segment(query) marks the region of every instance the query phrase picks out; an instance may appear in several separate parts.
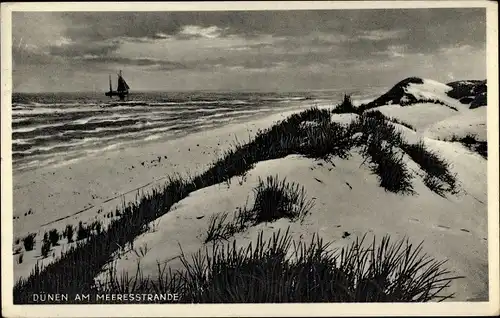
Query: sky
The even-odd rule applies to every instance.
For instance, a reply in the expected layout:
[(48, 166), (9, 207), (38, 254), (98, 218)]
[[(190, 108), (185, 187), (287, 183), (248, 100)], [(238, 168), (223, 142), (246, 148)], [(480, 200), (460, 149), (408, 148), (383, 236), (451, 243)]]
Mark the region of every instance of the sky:
[(484, 8), (430, 9), (373, 9), (294, 11), (106, 12), (14, 12), (12, 18), (13, 90), (17, 92), (104, 91), (108, 89), (108, 77), (111, 73), (116, 87), (116, 72), (121, 69), (132, 91), (246, 90), (255, 91), (296, 91), (392, 85), (407, 77), (414, 76), (432, 79), (446, 83), (454, 80), (486, 78), (486, 29)]

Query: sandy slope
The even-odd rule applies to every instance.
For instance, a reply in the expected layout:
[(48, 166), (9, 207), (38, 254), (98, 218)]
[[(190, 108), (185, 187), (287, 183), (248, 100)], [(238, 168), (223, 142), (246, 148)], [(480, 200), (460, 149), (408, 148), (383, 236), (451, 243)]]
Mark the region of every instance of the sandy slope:
[(450, 138), (454, 135), (458, 137), (464, 137), (469, 134), (477, 135), (476, 136), (478, 140), (485, 141), (487, 136), (487, 129), (486, 125), (487, 119), (487, 107), (479, 107), (481, 108), (471, 109), (450, 117), (431, 125), (426, 128), (424, 134), (430, 138), (443, 140)]
[(423, 103), (409, 106), (391, 105), (387, 105), (374, 108), (369, 111), (378, 110), (388, 117), (393, 117), (411, 125), (418, 130), (422, 130), (431, 125), (442, 120), (444, 120), (458, 114), (457, 112), (442, 105), (430, 103)]
[(474, 109), (468, 109), (458, 112), (439, 104), (426, 103), (422, 104), (417, 104), (409, 106), (391, 105), (379, 106), (368, 111), (373, 111), (377, 110), (389, 117), (395, 118), (414, 127), (417, 131), (423, 135), (433, 139), (448, 140), (453, 136), (464, 137), (469, 134), (476, 135), (478, 140), (486, 140), (487, 130), (486, 124), (487, 120), (487, 107), (482, 107)]
[[(460, 195), (443, 198), (428, 190), (419, 177), (415, 177), (414, 183), (417, 194), (413, 196), (402, 196), (387, 192), (379, 186), (376, 176), (371, 173), (366, 166), (360, 166), (364, 159), (356, 153), (348, 160), (333, 159), (334, 164), (293, 156), (259, 163), (249, 173), (246, 178), (234, 177), (230, 185), (221, 184), (196, 191), (180, 202), (168, 213), (155, 222), (157, 231), (141, 235), (134, 243), (135, 248), (148, 246), (149, 252), (141, 259), (132, 251), (126, 252), (117, 259), (118, 272), (126, 271), (134, 275), (138, 261), (145, 274), (153, 276), (157, 274), (157, 263), (168, 263), (173, 269), (181, 267), (177, 257), (181, 249), (188, 256), (202, 249), (209, 217), (217, 212), (233, 212), (238, 207), (253, 203), (253, 188), (258, 184), (258, 178), (273, 175), (301, 184), (306, 188), (309, 198), (315, 198), (315, 206), (303, 224), (282, 220), (272, 223), (259, 225), (235, 236), (238, 245), (242, 246), (255, 239), (259, 229), (266, 229), (266, 236), (279, 229), (284, 230), (290, 225), (294, 238), (310, 239), (312, 233), (317, 233), (326, 240), (336, 242), (332, 247), (343, 246), (366, 233), (380, 237), (388, 233), (395, 239), (407, 236), (415, 243), (425, 240), (424, 251), (438, 259), (449, 259), (448, 267), (466, 278), (454, 284), (452, 290), (457, 293), (457, 300), (465, 300), (469, 298), (484, 298), (487, 293), (487, 226), (486, 187), (482, 187), (482, 178), (486, 178), (485, 163), (482, 158), (467, 154), (463, 149), (454, 147), (453, 151), (460, 153), (453, 159), (465, 190)], [(409, 165), (417, 174), (421, 172), (415, 163), (406, 158)], [(468, 164), (477, 168), (472, 170), (461, 169)], [(350, 233), (349, 237), (342, 239), (344, 231)]]

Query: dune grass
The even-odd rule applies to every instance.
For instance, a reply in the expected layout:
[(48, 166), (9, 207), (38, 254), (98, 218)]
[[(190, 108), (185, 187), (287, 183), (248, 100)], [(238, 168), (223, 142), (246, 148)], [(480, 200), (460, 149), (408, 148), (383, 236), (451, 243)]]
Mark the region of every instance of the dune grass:
[(442, 293), (453, 280), (460, 278), (443, 269), (444, 261), (436, 261), (422, 252), (422, 243), (415, 246), (406, 239), (392, 243), (387, 235), (378, 243), (374, 238), (372, 244), (364, 244), (365, 238), (357, 239), (351, 244), (339, 250), (332, 250), (329, 243), (325, 243), (315, 234), (309, 242), (292, 240), (288, 230), (286, 232), (276, 231), (265, 241), (263, 231), (259, 232), (256, 242), (251, 242), (247, 246), (237, 247), (235, 241), (224, 244), (215, 244), (200, 250), (189, 258), (181, 254), (182, 269), (173, 273), (158, 265), (158, 273), (154, 279), (144, 276), (138, 266), (136, 274), (132, 277), (125, 273), (120, 276), (110, 266), (110, 275), (100, 284), (99, 291), (107, 293), (158, 293), (173, 292), (178, 294), (182, 303), (253, 303), (338, 302), (415, 302), (442, 301), (454, 295)]
[(35, 233), (31, 233), (29, 234), (22, 239), (25, 251), (32, 251), (35, 245), (35, 239), (36, 235)]
[(252, 208), (253, 216), (251, 213), (253, 223), (256, 224), (264, 222), (271, 222), (281, 218), (287, 218), (293, 221), (298, 219), (302, 220), (314, 205), (313, 201), (307, 199), (305, 188), (296, 183), (289, 183), (284, 179), (279, 181), (278, 176), (268, 176), (265, 181), (259, 178), (259, 185), (254, 189), (255, 195), (255, 200), (253, 210)]
[(401, 134), (395, 127), (382, 118), (374, 117), (360, 116), (353, 124), (362, 133), (356, 142), (362, 147), (362, 155), (372, 164), (370, 168), (374, 174), (378, 176), (381, 187), (390, 192), (405, 194), (413, 194), (413, 189), (411, 181), (412, 175), (403, 160), (402, 154), (397, 149), (405, 142)]
[[(313, 108), (293, 115), (268, 129), (259, 131), (254, 139), (245, 144), (237, 143), (234, 148), (228, 150), (203, 173), (189, 178), (171, 177), (163, 187), (154, 189), (149, 193), (145, 194), (136, 202), (124, 205), (114, 213), (119, 217), (112, 218), (107, 228), (97, 229), (95, 225), (87, 225), (79, 224), (75, 231), (78, 241), (66, 250), (53, 262), (42, 268), (37, 264), (29, 277), (20, 279), (14, 286), (14, 304), (32, 303), (31, 292), (61, 293), (89, 293), (94, 290), (94, 279), (112, 259), (112, 255), (123, 246), (131, 243), (139, 235), (147, 231), (150, 223), (169, 211), (171, 207), (194, 191), (216, 184), (229, 181), (232, 177), (244, 175), (248, 171), (259, 161), (282, 158), (291, 154), (298, 154), (311, 158), (328, 158), (332, 156), (347, 158), (352, 147), (365, 145), (365, 152), (373, 163), (372, 171), (379, 176), (381, 186), (390, 191), (405, 192), (411, 190), (410, 176), (404, 164), (393, 149), (404, 141), (391, 124), (364, 116), (353, 124), (347, 126), (331, 122), (331, 111)], [(279, 182), (261, 188), (259, 206), (261, 213), (255, 219), (263, 221), (272, 220), (279, 216), (286, 216), (294, 202), (299, 202), (299, 211), (306, 211), (300, 208), (301, 196), (300, 192), (294, 199), (265, 189), (272, 188), (279, 189), (287, 186)], [(307, 121), (318, 123), (313, 126), (304, 127), (300, 124)], [(66, 230), (68, 241), (72, 240), (73, 232)], [(241, 221), (248, 217), (246, 209), (240, 216)], [(281, 211), (276, 215), (270, 204)], [(30, 238), (24, 238), (25, 250), (28, 242)], [(214, 220), (215, 227), (221, 222)], [(361, 137), (355, 137), (356, 133), (361, 133)], [(34, 246), (34, 235), (31, 240)]]
[(43, 242), (42, 240), (41, 253), (42, 257), (45, 258), (47, 257), (49, 252), (50, 252), (51, 247), (51, 243), (48, 238), (44, 238)]
[(417, 163), (426, 174), (424, 177), (424, 184), (431, 190), (441, 196), (448, 192), (455, 193), (457, 189), (456, 176), (450, 172), (450, 164), (436, 153), (428, 149), (422, 141), (415, 144), (410, 144), (405, 141), (401, 134), (391, 122), (398, 122), (384, 115), (378, 110), (363, 113), (354, 124), (357, 125), (359, 130), (363, 132), (360, 143), (363, 147), (365, 156), (371, 158), (371, 162), (376, 164), (372, 169), (379, 177), (381, 186), (388, 190), (393, 192), (412, 193), (411, 178), (411, 174), (403, 162), (403, 157), (396, 149), (402, 149), (413, 161)]
[(353, 106), (350, 95), (344, 94), (343, 101), (335, 108), (332, 111), (333, 114), (348, 113), (359, 113), (358, 109)]
[(454, 135), (448, 140), (454, 142), (459, 142), (464, 146), (470, 150), (477, 153), (483, 157), (483, 158), (487, 159), (487, 141), (484, 141), (478, 140), (477, 135), (473, 134), (468, 134), (464, 137), (459, 137), (455, 135)]
[(456, 181), (456, 176), (451, 173), (449, 169), (450, 168), (450, 164), (435, 153), (428, 149), (422, 141), (421, 141), (416, 144), (408, 144), (406, 143), (402, 144), (402, 148), (426, 173), (424, 180), (424, 184), (430, 189), (443, 197), (446, 191), (454, 192), (457, 186)]
[(305, 188), (294, 182), (290, 183), (286, 181), (286, 178), (279, 180), (278, 176), (268, 176), (265, 181), (259, 178), (258, 185), (253, 189), (254, 195), (254, 200), (253, 207), (240, 207), (234, 214), (232, 220), (228, 220), (229, 213), (219, 213), (210, 217), (205, 243), (222, 239), (226, 240), (231, 237), (236, 233), (244, 231), (249, 227), (265, 222), (272, 222), (282, 218), (286, 218), (292, 221), (298, 220), (302, 221), (314, 206), (314, 201), (307, 198)]
[(57, 230), (58, 229), (53, 229), (49, 231), (49, 237), (48, 237), (50, 242), (52, 246), (57, 246), (60, 238), (60, 236)]

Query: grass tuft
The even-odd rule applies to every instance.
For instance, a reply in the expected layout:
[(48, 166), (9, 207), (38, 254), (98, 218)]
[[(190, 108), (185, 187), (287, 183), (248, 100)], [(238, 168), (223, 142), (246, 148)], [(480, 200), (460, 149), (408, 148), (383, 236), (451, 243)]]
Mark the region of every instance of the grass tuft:
[(246, 206), (237, 210), (234, 215), (232, 220), (228, 221), (228, 213), (219, 213), (210, 217), (205, 243), (222, 239), (226, 240), (235, 234), (243, 231), (249, 227), (264, 222), (271, 222), (283, 218), (287, 218), (291, 220), (303, 220), (314, 206), (314, 201), (307, 199), (305, 188), (296, 183), (289, 183), (284, 179), (279, 181), (277, 176), (270, 176), (264, 181), (259, 177), (258, 187), (254, 188), (255, 200), (252, 208), (248, 209)]
[(25, 251), (32, 251), (35, 245), (35, 239), (36, 235), (35, 233), (31, 233), (24, 237), (23, 239), (23, 243)]
[(90, 235), (90, 229), (88, 226), (84, 226), (81, 220), (78, 225), (77, 234), (77, 240), (82, 240), (88, 238)]
[(482, 141), (477, 139), (477, 135), (473, 134), (469, 134), (464, 137), (459, 137), (455, 135), (452, 136), (449, 141), (455, 142), (459, 142), (464, 146), (470, 150), (477, 153), (483, 157), (483, 158), (487, 159), (487, 141)]
[(72, 225), (68, 224), (65, 229), (64, 231), (64, 235), (67, 239), (68, 244), (69, 243), (73, 242), (74, 229)]
[(298, 183), (289, 183), (284, 179), (279, 181), (278, 176), (268, 176), (265, 181), (259, 178), (259, 185), (254, 189), (255, 195), (255, 202), (252, 211), (252, 220), (254, 224), (265, 222), (271, 222), (281, 218), (287, 218), (291, 220), (303, 219), (308, 212), (310, 211), (314, 204), (312, 200), (307, 200), (306, 192), (304, 186), (300, 187)]
[[(441, 158), (434, 152), (428, 149), (422, 141), (420, 141), (416, 144), (411, 144), (403, 143), (402, 148), (427, 174), (424, 179), (424, 183), (429, 189), (442, 196), (447, 191), (456, 191), (456, 176), (451, 174), (449, 169), (450, 165), (447, 161)], [(441, 183), (446, 183), (449, 187), (447, 188)]]
[(49, 230), (48, 239), (52, 245), (53, 246), (54, 246), (58, 245), (59, 237), (60, 239), (57, 229), (52, 229), (50, 232)]
[(209, 243), (207, 242), (214, 241), (223, 239), (227, 239), (235, 233), (231, 231), (231, 227), (226, 221), (229, 213), (218, 213), (213, 215), (209, 219), (209, 225), (204, 243)]
[(336, 114), (345, 113), (358, 113), (358, 111), (354, 106), (352, 103), (352, 101), (350, 95), (344, 94), (343, 100), (341, 104), (339, 104), (336, 108), (332, 110), (332, 113)]
[(412, 176), (403, 160), (402, 154), (398, 154), (396, 149), (404, 143), (404, 139), (394, 126), (383, 119), (378, 117), (369, 117), (362, 115), (353, 123), (362, 134), (358, 139), (357, 143), (362, 146), (362, 153), (366, 160), (370, 160), (372, 164), (371, 169), (379, 178), (380, 186), (387, 191), (404, 194), (413, 194), (413, 187), (411, 182)]
[(41, 254), (43, 258), (45, 258), (47, 257), (49, 252), (50, 252), (51, 247), (51, 243), (50, 240), (46, 239), (45, 238), (42, 242), (41, 250)]

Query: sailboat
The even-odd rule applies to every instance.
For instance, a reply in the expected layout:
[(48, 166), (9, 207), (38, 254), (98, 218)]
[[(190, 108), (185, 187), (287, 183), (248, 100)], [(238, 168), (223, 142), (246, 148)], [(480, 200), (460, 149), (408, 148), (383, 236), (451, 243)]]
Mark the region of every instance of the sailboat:
[(113, 91), (112, 86), (111, 75), (109, 75), (109, 92), (106, 92), (105, 95), (111, 97), (109, 98), (113, 98), (113, 96), (118, 96), (120, 100), (120, 101), (124, 101), (126, 96), (129, 94), (129, 90), (130, 88), (126, 82), (122, 75), (122, 71), (120, 70), (118, 74), (118, 83), (116, 91)]

